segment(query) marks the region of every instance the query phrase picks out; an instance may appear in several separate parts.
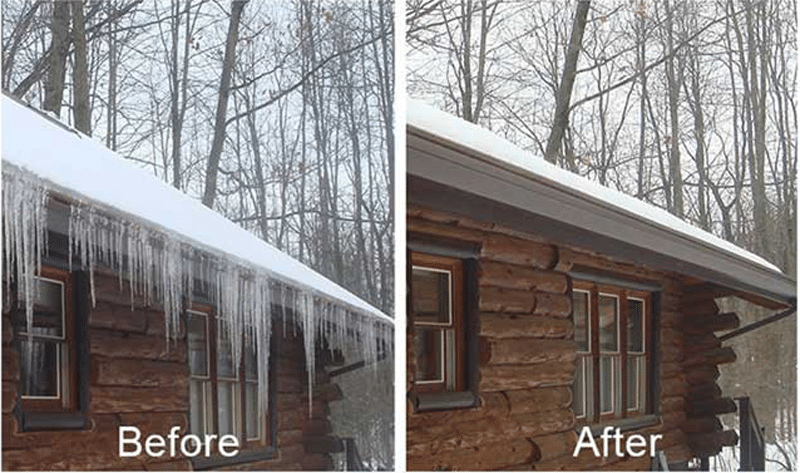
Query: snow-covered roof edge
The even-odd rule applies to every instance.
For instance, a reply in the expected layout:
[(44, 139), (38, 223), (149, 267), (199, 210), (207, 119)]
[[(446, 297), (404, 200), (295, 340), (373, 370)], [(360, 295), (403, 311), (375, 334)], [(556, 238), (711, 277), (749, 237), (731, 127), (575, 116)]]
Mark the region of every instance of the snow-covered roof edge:
[(408, 99), (407, 110), (407, 125), (427, 134), (472, 150), (492, 160), (497, 164), (548, 182), (568, 192), (589, 199), (599, 200), (617, 212), (634, 215), (652, 225), (702, 244), (710, 246), (778, 274), (783, 275), (781, 270), (765, 259), (684, 221), (663, 209), (558, 167), (486, 129), (431, 106), (420, 100)]
[(334, 300), (351, 310), (374, 317), (377, 321), (394, 326), (393, 319), (341, 286), (230, 221), (221, 215), (138, 167), (93, 139), (35, 108), (3, 94), (2, 101), (2, 162), (22, 169), (40, 178), (59, 194), (100, 209), (117, 212), (135, 220), (139, 220), (163, 231), (177, 233), (200, 249), (223, 253), (236, 262), (259, 266), (276, 279)]

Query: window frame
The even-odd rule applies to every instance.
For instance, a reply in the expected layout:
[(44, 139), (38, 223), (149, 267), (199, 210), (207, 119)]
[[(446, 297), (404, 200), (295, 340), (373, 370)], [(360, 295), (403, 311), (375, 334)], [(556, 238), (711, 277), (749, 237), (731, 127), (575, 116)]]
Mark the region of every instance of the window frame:
[[(79, 408), (78, 395), (79, 393), (75, 313), (74, 281), (73, 274), (69, 271), (43, 265), (38, 275), (34, 276), (35, 279), (59, 284), (62, 288), (61, 297), (62, 317), (62, 334), (60, 338), (58, 354), (59, 359), (58, 376), (58, 397), (48, 397), (26, 396), (22, 394), (25, 381), (22, 374), (23, 352), (19, 351), (20, 361), (19, 397), (21, 410), (26, 413), (63, 413), (78, 412)], [(19, 342), (25, 342), (29, 337), (24, 317), (24, 308), (21, 301), (17, 301), (18, 308), (22, 313), (21, 327), (15, 335)], [(55, 340), (55, 338), (33, 335), (33, 339), (44, 338)]]
[[(412, 313), (411, 319), (416, 342), (417, 327), (434, 327), (440, 331), (442, 339), (442, 351), (441, 362), (442, 380), (413, 380), (413, 391), (420, 393), (460, 392), (466, 390), (466, 379), (465, 326), (464, 319), (465, 315), (464, 298), (464, 263), (460, 259), (437, 255), (416, 252), (412, 252), (411, 270), (417, 269), (448, 274), (449, 306), (450, 319), (448, 323), (416, 321)], [(451, 358), (455, 358), (453, 389), (447, 389), (448, 382), (447, 367)], [(448, 353), (446, 331), (451, 328), (454, 333), (454, 340), (452, 353)], [(412, 305), (408, 307), (410, 314), (413, 310), (413, 289), (411, 296)]]
[[(657, 291), (627, 286), (622, 282), (618, 285), (613, 283), (597, 282), (587, 279), (579, 279), (572, 282), (572, 298), (576, 292), (588, 294), (587, 309), (589, 313), (587, 333), (589, 344), (589, 352), (578, 351), (578, 357), (586, 359), (582, 362), (591, 366), (591, 376), (584, 375), (584, 415), (575, 416), (580, 424), (592, 424), (612, 422), (630, 418), (641, 418), (654, 414), (654, 398), (656, 394), (653, 381), (657, 371), (652, 363), (655, 346), (653, 335), (653, 325), (655, 318), (654, 302)], [(603, 352), (600, 347), (599, 314), (599, 300), (602, 295), (616, 298), (617, 312), (616, 316), (617, 342), (617, 352)], [(629, 350), (628, 335), (628, 300), (642, 301), (643, 305), (643, 352), (633, 352)], [(635, 408), (628, 408), (628, 370), (629, 358), (642, 357), (644, 373), (637, 381), (636, 393), (644, 393), (645, 397)], [(600, 361), (603, 356), (612, 356), (612, 410), (601, 412), (601, 390)], [(638, 384), (643, 377), (645, 383), (644, 390)], [(575, 320), (573, 307), (573, 325)]]
[[(408, 394), (413, 412), (470, 408), (479, 405), (479, 321), (477, 269), (480, 252), (480, 245), (471, 244), (455, 241), (443, 240), (425, 235), (410, 233), (407, 242), (406, 276), (407, 292), (407, 312), (409, 333), (412, 338), (414, 334), (413, 313), (412, 274), (416, 253), (425, 257), (441, 258), (460, 261), (462, 266), (461, 282), (455, 285), (461, 293), (454, 295), (453, 301), (458, 300), (462, 308), (462, 334), (456, 338), (462, 343), (461, 350), (463, 362), (458, 370), (458, 375), (464, 377), (460, 388), (452, 391), (432, 391), (418, 388), (418, 384), (411, 379)], [(410, 358), (416, 356), (412, 345), (406, 355)], [(412, 379), (415, 373), (409, 373)]]
[[(231, 383), (233, 407), (233, 429), (240, 445), (240, 454), (233, 458), (238, 458), (245, 452), (255, 453), (266, 448), (266, 453), (271, 455), (276, 443), (275, 420), (277, 413), (275, 406), (277, 400), (274, 371), (270, 372), (269, 388), (270, 406), (267, 412), (261, 412), (258, 419), (259, 431), (259, 438), (248, 438), (246, 421), (246, 377), (244, 341), (239, 365), (236, 369), (236, 379), (222, 378), (223, 382)], [(203, 434), (219, 434), (219, 381), (217, 356), (218, 352), (218, 340), (217, 336), (219, 315), (210, 304), (194, 302), (183, 312), (186, 319), (190, 313), (205, 317), (206, 343), (206, 373), (204, 377), (192, 374), (187, 356), (187, 366), (191, 389), (191, 383), (193, 379), (203, 380)], [(191, 420), (191, 393), (190, 391), (189, 414), (189, 430), (192, 431)], [(275, 339), (274, 326), (271, 335), (273, 342)], [(220, 458), (225, 464), (232, 459)], [(275, 343), (271, 343), (271, 350), (274, 354)], [(187, 354), (189, 348), (187, 343)]]

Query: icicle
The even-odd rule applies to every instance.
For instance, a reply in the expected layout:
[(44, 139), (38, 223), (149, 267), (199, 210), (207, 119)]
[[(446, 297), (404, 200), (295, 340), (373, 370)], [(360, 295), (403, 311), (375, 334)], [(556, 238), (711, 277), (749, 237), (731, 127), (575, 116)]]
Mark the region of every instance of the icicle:
[(313, 401), (313, 389), (315, 373), (315, 351), (316, 335), (314, 319), (313, 300), (311, 300), (311, 295), (304, 290), (300, 295), (302, 327), (306, 362), (306, 368), (308, 379), (308, 387), (309, 417), (312, 413)]
[(12, 279), (17, 283), (17, 301), (25, 301), (26, 330), (30, 334), (33, 323), (33, 306), (39, 288), (34, 276), (39, 273), (41, 268), (41, 256), (44, 249), (44, 241), (46, 237), (48, 189), (32, 174), (10, 165), (5, 165), (3, 172), (4, 185), (2, 190), (3, 206), (4, 259), (9, 291)]
[[(339, 350), (351, 352), (373, 366), (373, 372), (377, 372), (376, 360), (380, 357), (391, 356), (392, 325), (362, 312), (354, 312), (337, 301), (329, 300), (307, 288), (273, 278), (270, 272), (232, 262), (227, 255), (199, 251), (177, 236), (142, 226), (140, 222), (129, 221), (99, 213), (94, 207), (72, 201), (69, 212), (68, 257), (71, 266), (74, 253), (89, 273), (92, 304), (96, 302), (94, 278), (95, 264), (105, 265), (118, 273), (120, 291), (124, 291), (123, 272), (128, 276), (132, 311), (138, 298), (148, 305), (160, 302), (164, 308), (165, 338), (174, 340), (178, 335), (184, 295), (191, 301), (195, 277), (199, 275), (222, 321), (218, 336), (227, 335), (231, 341), (232, 359), (238, 366), (247, 346), (256, 351), (259, 397), (262, 408), (266, 410), (269, 402), (270, 344), (273, 327), (273, 299), (280, 308), (285, 338), (289, 322), (296, 337), (302, 331), (308, 381), (309, 413), (313, 408), (313, 391), (316, 372), (315, 358), (318, 336), (325, 340), (332, 354)], [(41, 257), (47, 250), (47, 188), (39, 178), (8, 164), (3, 170), (3, 259), (10, 291), (12, 280), (16, 281), (17, 299), (25, 302), (27, 327), (32, 326), (33, 304), (37, 288), (34, 277), (41, 267)]]

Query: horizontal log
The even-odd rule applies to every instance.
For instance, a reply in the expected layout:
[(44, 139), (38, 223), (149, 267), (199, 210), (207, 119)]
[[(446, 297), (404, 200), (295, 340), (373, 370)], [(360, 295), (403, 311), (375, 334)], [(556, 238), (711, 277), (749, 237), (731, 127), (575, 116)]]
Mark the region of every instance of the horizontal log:
[(481, 392), (479, 406), (474, 408), (413, 413), (407, 414), (407, 429), (410, 431), (432, 425), (441, 425), (474, 420), (490, 417), (503, 418), (510, 414), (516, 414), (538, 412), (567, 408), (571, 405), (572, 399), (571, 389), (567, 387), (558, 387), (508, 391), (504, 392)]
[(686, 399), (682, 396), (673, 396), (671, 397), (662, 397), (661, 402), (660, 408), (660, 412), (665, 413), (665, 412), (684, 411), (686, 406)]
[(308, 419), (308, 408), (304, 409), (287, 411), (278, 411), (278, 430), (294, 430), (303, 427)]
[(722, 341), (712, 333), (714, 332), (707, 332), (697, 335), (686, 335), (686, 356), (687, 358), (721, 347)]
[(487, 237), (483, 242), (481, 256), (483, 258), (501, 262), (533, 267), (541, 269), (549, 269), (554, 267), (557, 261), (557, 255), (556, 248), (551, 245), (539, 243), (517, 238), (493, 234)]
[(522, 291), (491, 287), (482, 287), (479, 292), (479, 305), (481, 312), (500, 312), (518, 314), (527, 314), (548, 315), (565, 319), (571, 315), (572, 307), (572, 301), (570, 297), (564, 294), (555, 294), (540, 292)]
[(566, 292), (568, 285), (567, 276), (563, 273), (552, 271), (535, 269), (530, 267), (499, 263), (484, 259), (479, 266), (478, 281), (481, 286), (494, 286), (509, 289), (524, 290), (528, 291), (533, 290), (545, 292), (562, 293)]
[(330, 455), (326, 454), (311, 454), (303, 457), (301, 463), (303, 471), (330, 471), (334, 469), (333, 461)]
[(458, 240), (468, 242), (480, 243), (487, 238), (487, 234), (481, 231), (459, 227), (452, 224), (445, 224), (433, 222), (415, 218), (409, 218), (407, 221), (407, 231), (440, 237), (447, 239)]
[(449, 471), (453, 470), (482, 471), (494, 470), (506, 467), (525, 463), (530, 464), (538, 459), (539, 453), (536, 447), (526, 438), (514, 438), (506, 441), (483, 444), (468, 450), (458, 450), (441, 452), (436, 455), (423, 455), (419, 456), (411, 455), (407, 456), (407, 469), (411, 471), (417, 470), (430, 471)]
[(577, 433), (573, 430), (570, 430), (541, 436), (535, 436), (530, 439), (537, 447), (540, 454), (540, 459), (536, 461), (546, 461), (572, 452), (577, 442)]
[(186, 411), (188, 404), (188, 389), (184, 387), (139, 387), (93, 386), (91, 394), (91, 412), (96, 413), (150, 412), (167, 412)]
[(700, 417), (712, 415), (716, 415), (736, 412), (737, 408), (736, 403), (731, 398), (719, 398), (715, 399), (693, 401), (691, 404), (691, 412), (693, 417)]
[[(145, 310), (131, 310), (130, 305), (124, 305), (112, 304), (107, 302), (99, 301), (96, 307), (90, 310), (89, 319), (89, 326), (99, 328), (143, 334), (147, 332), (148, 323), (152, 320), (156, 321), (156, 315), (153, 311)], [(160, 318), (163, 320), (163, 313)]]
[(479, 307), (482, 312), (497, 312), (518, 313), (527, 314), (532, 313), (536, 303), (536, 299), (533, 293), (529, 291), (511, 290), (492, 287), (485, 287), (480, 289), (479, 294)]
[(687, 444), (681, 444), (665, 449), (664, 451), (668, 464), (677, 463), (681, 463), (686, 462), (692, 459), (694, 455), (692, 451)]
[(514, 415), (506, 418), (489, 418), (473, 421), (442, 425), (435, 425), (422, 429), (415, 430), (407, 436), (407, 455), (437, 455), (441, 452), (475, 448), (481, 445), (504, 441), (508, 441), (513, 438), (525, 438), (570, 430), (574, 425), (574, 419), (571, 410), (558, 410), (538, 413)]
[(685, 360), (684, 364), (687, 368), (702, 365), (718, 365), (736, 362), (737, 356), (732, 347), (720, 347), (695, 355)]
[(412, 412), (407, 415), (407, 428), (410, 432), (415, 429), (427, 427), (431, 425), (442, 425), (481, 419), (488, 417), (504, 417), (510, 412), (510, 408), (508, 399), (502, 392), (486, 392), (481, 394), (480, 406), (474, 408), (421, 412), (418, 413)]
[(688, 442), (691, 449), (697, 454), (715, 454), (721, 451), (722, 447), (729, 446), (735, 446), (738, 442), (738, 434), (733, 430), (727, 430), (718, 432), (694, 434), (688, 435)]
[(174, 361), (185, 364), (188, 356), (184, 340), (167, 343), (164, 336), (153, 336), (136, 333), (130, 333), (93, 328), (89, 330), (90, 350), (92, 354), (110, 358), (136, 358), (148, 360)]
[(714, 299), (706, 296), (698, 298), (694, 298), (689, 295), (685, 294), (682, 298), (683, 306), (683, 312), (690, 316), (706, 316), (719, 313), (719, 308)]
[(572, 299), (570, 296), (563, 294), (555, 294), (539, 292), (535, 293), (536, 299), (536, 303), (534, 309), (534, 314), (545, 315), (556, 317), (566, 318), (572, 316)]
[(506, 338), (571, 338), (573, 334), (573, 323), (567, 319), (561, 319), (545, 316), (522, 314), (506, 314), (489, 312), (480, 314), (480, 335), (497, 339)]
[(675, 361), (671, 362), (663, 362), (661, 368), (661, 375), (666, 378), (670, 378), (680, 374), (685, 371), (682, 363)]
[(544, 387), (565, 386), (571, 385), (574, 373), (574, 364), (569, 362), (554, 362), (535, 365), (499, 365), (480, 368), (480, 390), (484, 392)]
[(720, 431), (722, 430), (722, 425), (719, 419), (715, 416), (708, 416), (704, 417), (697, 417), (688, 419), (683, 423), (681, 425), (681, 429), (688, 434), (693, 433), (706, 433)]
[(662, 429), (665, 431), (677, 428), (685, 421), (687, 417), (686, 412), (682, 411), (676, 411), (669, 413), (665, 413), (661, 415), (661, 421)]
[(510, 405), (510, 412), (516, 414), (563, 409), (570, 407), (572, 403), (572, 392), (570, 387), (559, 387), (551, 388), (539, 388), (504, 391)]
[(307, 420), (304, 427), (303, 432), (308, 436), (317, 436), (330, 434), (333, 431), (331, 423), (327, 418), (316, 419), (312, 418)]
[(296, 445), (301, 444), (304, 436), (303, 430), (298, 428), (299, 429), (281, 430), (277, 436), (278, 446), (282, 449), (287, 446), (292, 445)]
[(158, 387), (174, 387), (188, 390), (188, 371), (185, 364), (166, 361), (143, 360), (114, 358), (93, 357), (91, 366), (93, 385), (102, 386)]
[(706, 366), (697, 366), (687, 372), (687, 380), (690, 385), (700, 385), (715, 381), (720, 377), (720, 373), (716, 366), (704, 365)]
[(684, 396), (688, 391), (689, 387), (685, 376), (682, 372), (681, 374), (667, 378), (662, 378), (660, 384), (661, 397), (664, 398), (676, 396)]
[(691, 334), (725, 331), (736, 329), (740, 327), (740, 320), (737, 314), (732, 312), (728, 312), (704, 318), (699, 318), (692, 324), (687, 324), (685, 328), (686, 333)]
[(489, 339), (481, 336), (480, 343), (480, 361), (482, 365), (520, 364), (532, 364), (548, 362), (574, 362), (576, 355), (576, 344), (571, 340), (556, 340), (523, 338), (515, 339)]
[(716, 382), (708, 382), (703, 384), (691, 386), (689, 387), (688, 394), (689, 399), (699, 400), (702, 399), (710, 399), (720, 397), (722, 393), (721, 389)]
[(304, 436), (303, 443), (306, 453), (341, 453), (345, 449), (344, 444), (340, 438), (332, 435), (317, 435), (313, 436)]

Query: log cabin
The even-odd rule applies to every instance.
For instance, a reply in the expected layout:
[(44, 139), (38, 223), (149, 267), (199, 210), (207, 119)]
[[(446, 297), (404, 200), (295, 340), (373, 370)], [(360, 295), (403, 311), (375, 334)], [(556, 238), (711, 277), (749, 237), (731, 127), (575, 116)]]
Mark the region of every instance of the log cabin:
[[(737, 432), (724, 428), (717, 416), (737, 410), (734, 401), (720, 391), (718, 366), (736, 361), (735, 349), (723, 343), (723, 333), (739, 326), (737, 314), (721, 312), (715, 299), (730, 295), (791, 315), (796, 305), (796, 282), (765, 260), (688, 224), (665, 211), (561, 169), (482, 128), (413, 100), (408, 101), (407, 135), (407, 464), (408, 470), (632, 470), (701, 468), (702, 460), (737, 442)], [(608, 456), (577, 445), (587, 428), (598, 445), (608, 428), (619, 429), (626, 439), (638, 434), (656, 440), (657, 458), (610, 449)]]
[[(204, 469), (323, 470), (355, 465), (357, 446), (363, 460), (372, 460), (368, 445), (392, 450), (391, 435), (382, 438), (343, 432), (336, 419), (357, 415), (368, 406), (379, 406), (361, 417), (392, 416), (391, 396), (362, 403), (351, 402), (344, 393), (363, 390), (363, 386), (346, 386), (339, 382), (361, 369), (360, 382), (374, 382), (391, 362), (393, 320), (348, 291), (67, 125), (6, 95), (2, 98), (3, 230), (2, 458), (4, 470), (181, 470)], [(185, 439), (231, 436), (239, 446), (231, 457), (222, 449), (200, 454), (200, 441), (191, 440), (174, 453), (172, 434)], [(123, 449), (123, 431), (135, 428), (145, 438), (161, 436), (137, 455), (133, 444)]]

